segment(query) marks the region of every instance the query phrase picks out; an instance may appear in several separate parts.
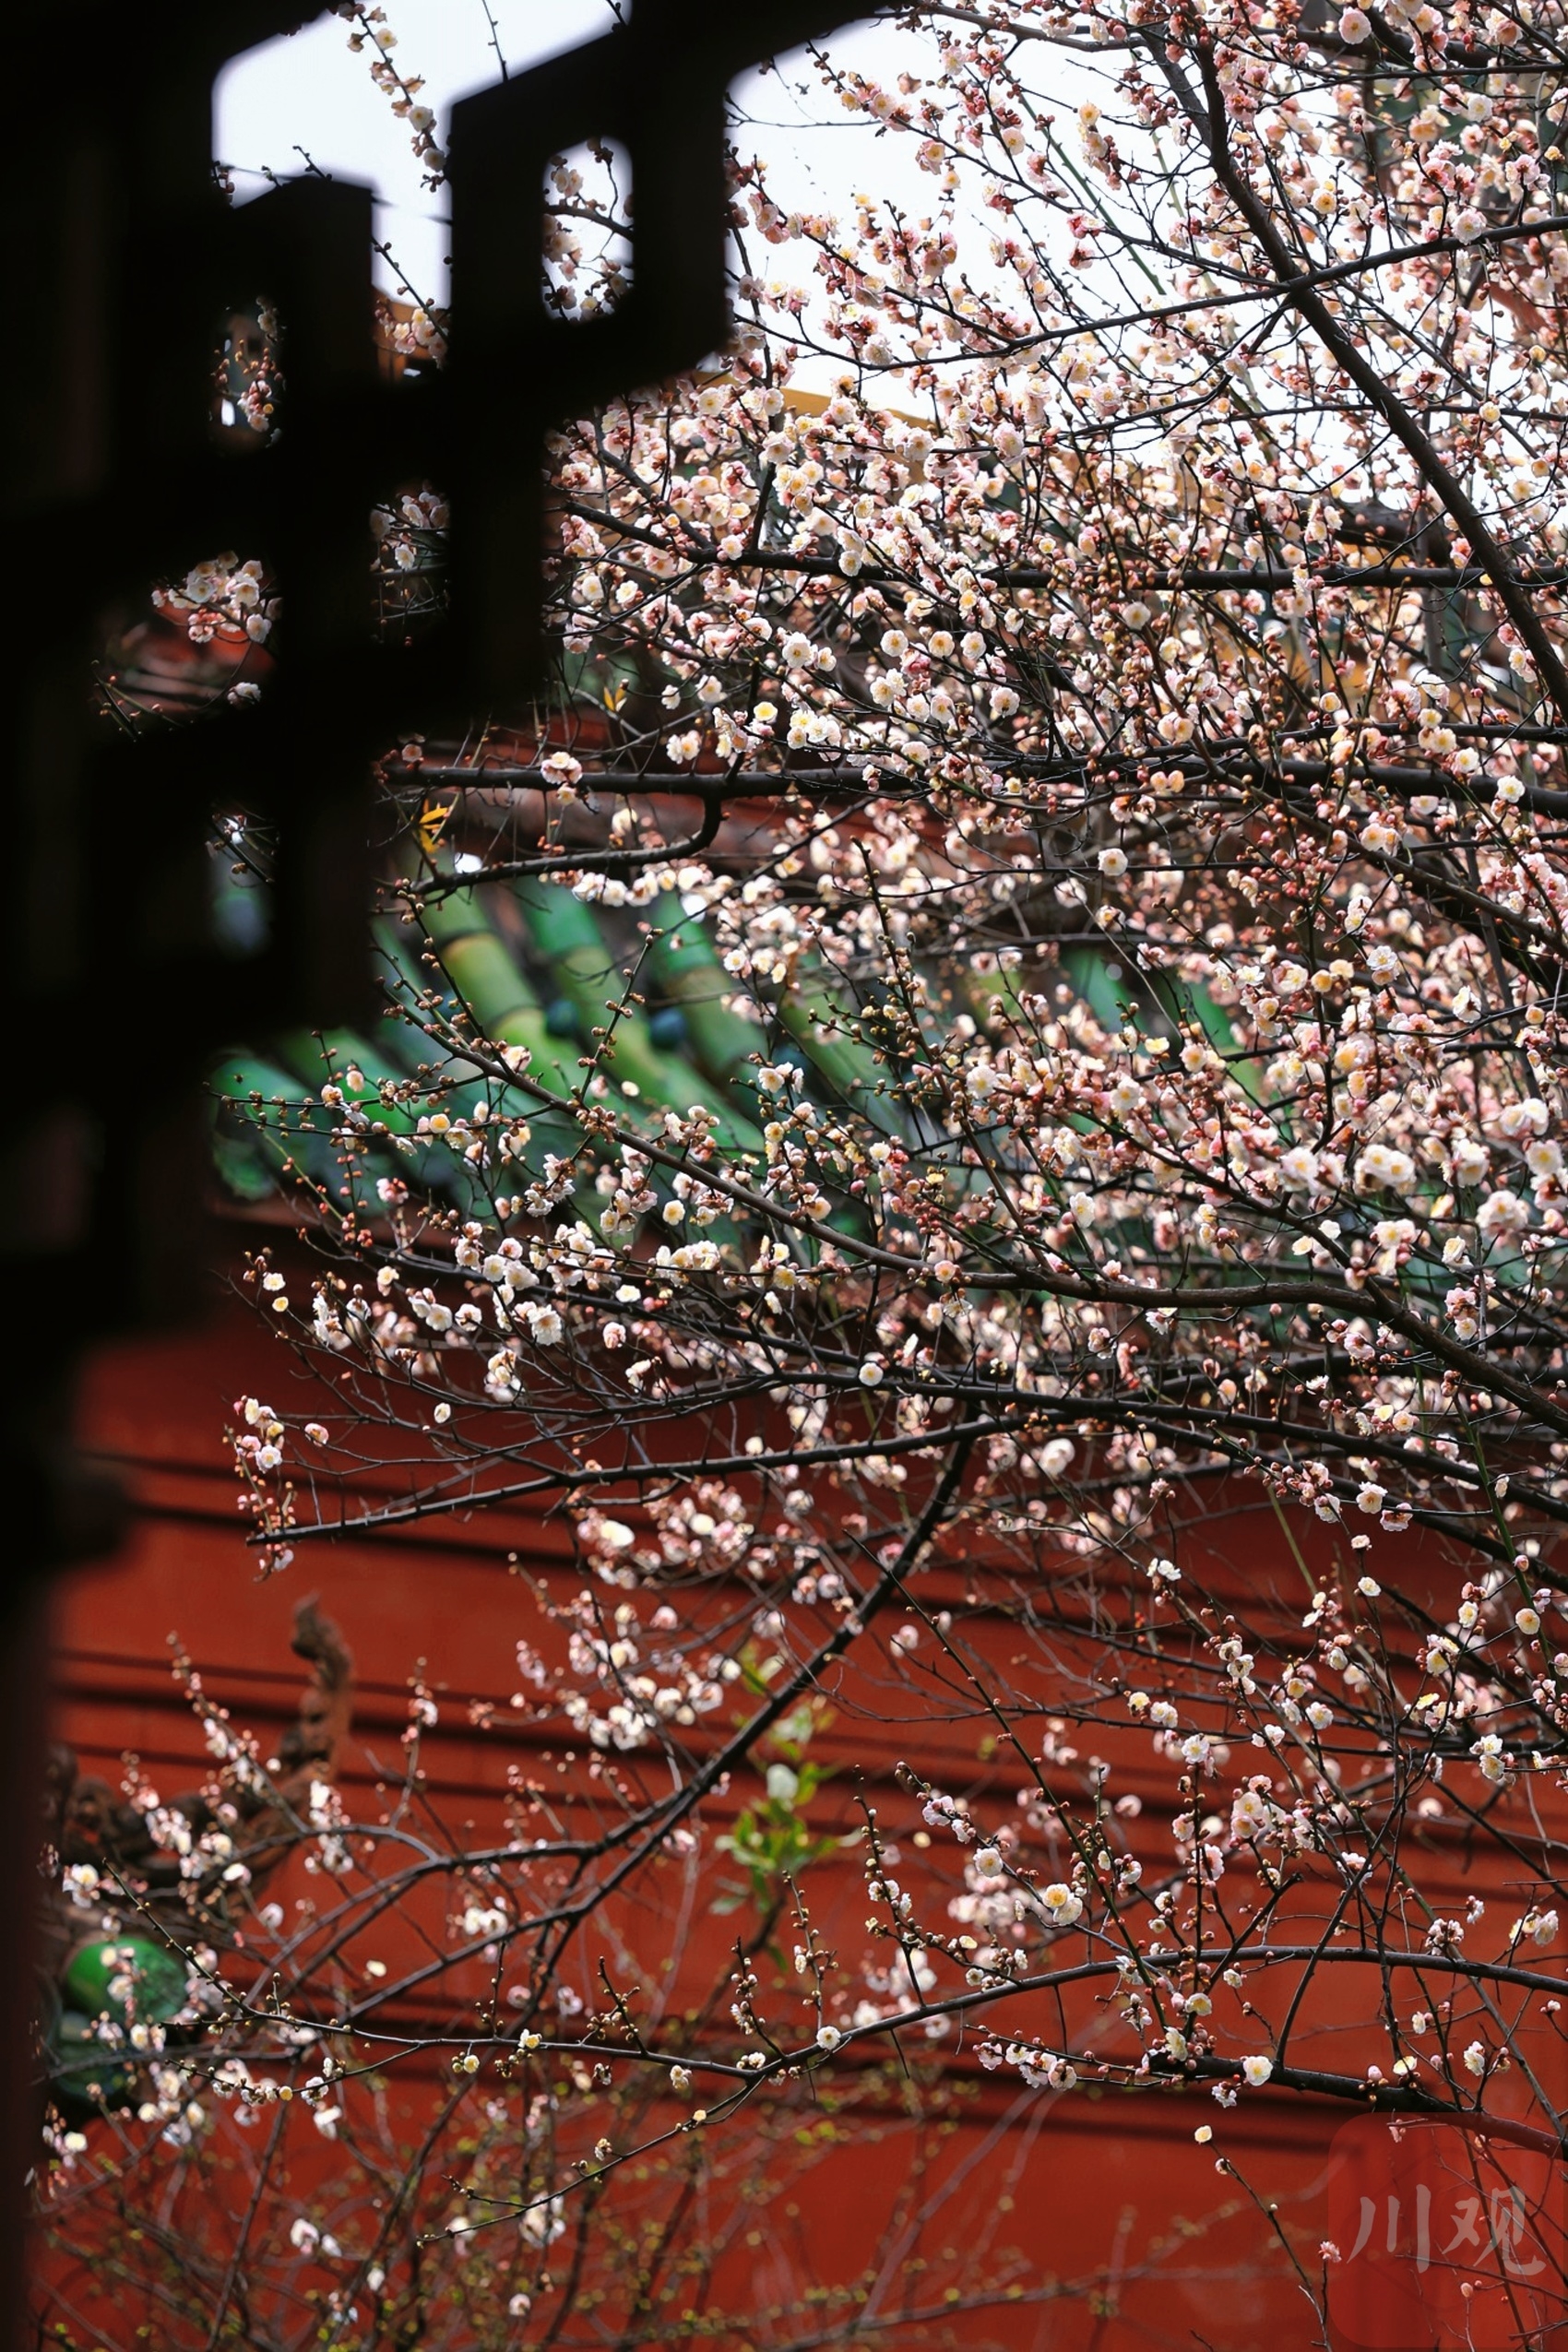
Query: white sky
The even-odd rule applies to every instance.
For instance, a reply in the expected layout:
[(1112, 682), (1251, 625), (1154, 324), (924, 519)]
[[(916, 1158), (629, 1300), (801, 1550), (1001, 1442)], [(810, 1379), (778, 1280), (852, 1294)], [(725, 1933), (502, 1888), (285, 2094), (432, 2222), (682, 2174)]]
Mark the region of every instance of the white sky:
[[(368, 56), (350, 51), (348, 23), (328, 14), (299, 33), (260, 45), (234, 60), (216, 85), (213, 134), (215, 157), (233, 170), (241, 200), (265, 191), (265, 168), (286, 178), (306, 170), (304, 156), (333, 174), (369, 183), (378, 194), (376, 235), (422, 300), (446, 299), (446, 191), (425, 189), (407, 129), (370, 78)], [(787, 208), (846, 212), (857, 189), (894, 197), (917, 217), (935, 212), (938, 185), (914, 164), (915, 139), (899, 134), (879, 136), (862, 118), (841, 117), (798, 52), (777, 76), (746, 77), (734, 93), (740, 109), (756, 126), (741, 139), (743, 152), (761, 152), (769, 166), (769, 188)], [(499, 69), (483, 0), (391, 0), (387, 17), (398, 36), (397, 63), (407, 75), (423, 77), (422, 101), (435, 110), (443, 140), (454, 101), (498, 79)], [(491, 0), (490, 13), (509, 68), (516, 70), (594, 38), (612, 24), (606, 0)], [(883, 22), (857, 24), (832, 37), (833, 55), (889, 85), (902, 66), (930, 74), (935, 64), (931, 44)], [(800, 381), (827, 380), (843, 362), (825, 360), (800, 369)], [(777, 275), (783, 257), (763, 245), (753, 257), (768, 276)], [(396, 291), (394, 273), (378, 258), (377, 281)]]
[[(285, 178), (305, 170), (304, 155), (327, 172), (368, 182), (378, 191), (377, 238), (390, 244), (405, 276), (423, 295), (440, 301), (445, 294), (445, 191), (424, 189), (407, 128), (371, 80), (367, 54), (350, 52), (346, 22), (328, 15), (297, 34), (263, 44), (234, 60), (217, 83), (214, 110), (214, 155), (234, 169), (240, 198), (263, 192), (266, 168)], [(913, 142), (873, 139), (865, 125), (806, 127), (777, 79), (752, 80), (738, 93), (747, 110), (781, 124), (777, 135), (757, 141), (782, 168), (797, 201), (838, 207), (860, 183), (856, 169), (885, 188), (892, 149)], [(482, 0), (394, 0), (387, 16), (398, 37), (396, 62), (407, 74), (423, 76), (422, 101), (434, 107), (443, 137), (453, 101), (496, 80), (499, 70)], [(594, 38), (612, 21), (604, 0), (491, 0), (497, 34), (509, 68), (517, 69)], [(897, 71), (908, 44), (896, 30), (868, 25), (835, 38), (834, 52), (885, 77)], [(934, 189), (901, 154), (894, 176), (930, 209)], [(393, 285), (384, 265), (376, 264), (381, 283)]]

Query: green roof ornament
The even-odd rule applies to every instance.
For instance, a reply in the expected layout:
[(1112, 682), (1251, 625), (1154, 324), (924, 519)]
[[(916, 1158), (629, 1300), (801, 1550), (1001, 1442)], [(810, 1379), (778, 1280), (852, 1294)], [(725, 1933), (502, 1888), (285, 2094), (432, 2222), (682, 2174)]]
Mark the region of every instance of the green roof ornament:
[(108, 2013), (114, 2021), (167, 2022), (184, 2007), (187, 1998), (185, 1967), (168, 1948), (143, 1936), (129, 1934), (96, 1938), (78, 1947), (65, 1969), (62, 1985), (73, 2006), (94, 2018)]

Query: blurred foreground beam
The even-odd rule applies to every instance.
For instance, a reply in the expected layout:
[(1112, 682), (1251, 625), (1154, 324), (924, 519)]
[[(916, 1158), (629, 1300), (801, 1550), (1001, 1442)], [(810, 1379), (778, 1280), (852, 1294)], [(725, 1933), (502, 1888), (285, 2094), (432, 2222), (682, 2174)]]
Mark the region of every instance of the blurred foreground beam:
[[(560, 419), (703, 362), (727, 340), (725, 90), (746, 66), (830, 30), (853, 10), (812, 0), (756, 0), (743, 12), (694, 0), (637, 0), (627, 24), (459, 104), (452, 124), (454, 355), (444, 378), (389, 385), (378, 372), (373, 325), (370, 190), (307, 178), (232, 209), (211, 172), (211, 86), (232, 54), (327, 13), (319, 7), (258, 0), (243, 20), (137, 16), (98, 3), (67, 13), (35, 7), (13, 32), (24, 90), (3, 199), (16, 344), (4, 392), (6, 877), (2, 949), (14, 1087), (0, 1147), (0, 1271), (14, 1333), (0, 1444), (10, 1528), (0, 1581), (0, 1871), (8, 1918), (0, 1947), (0, 2349), (28, 2340), (23, 2251), (27, 2192), (44, 2094), (31, 2031), (50, 1572), (113, 1546), (117, 1502), (68, 1452), (73, 1367), (97, 1336), (197, 1312), (205, 1264), (203, 1073), (228, 1042), (282, 1026), (351, 1023), (367, 1012), (371, 760), (404, 731), (528, 695), (542, 663), (542, 435)], [(90, 711), (90, 666), (117, 611), (143, 606), (150, 586), (230, 547), (263, 558), (286, 601), (275, 678), (259, 710), (217, 706), (180, 725), (117, 735)], [(632, 291), (608, 318), (572, 326), (545, 307), (542, 275), (543, 172), (555, 153), (596, 137), (630, 151), (637, 200)], [(410, 478), (440, 483), (454, 507), (450, 618), (420, 647), (375, 646), (367, 593), (370, 505)], [(264, 295), (285, 331), (286, 425), (275, 446), (227, 447), (213, 423), (218, 339), (225, 313)], [(207, 837), (215, 800), (238, 800), (277, 832), (271, 935), (237, 963), (215, 936)]]

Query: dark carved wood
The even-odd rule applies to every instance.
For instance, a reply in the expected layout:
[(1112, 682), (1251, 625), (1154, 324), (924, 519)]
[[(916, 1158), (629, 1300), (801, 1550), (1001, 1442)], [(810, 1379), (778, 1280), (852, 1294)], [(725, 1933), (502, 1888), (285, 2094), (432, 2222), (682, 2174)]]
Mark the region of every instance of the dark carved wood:
[[(90, 6), (32, 11), (13, 36), (15, 106), (4, 204), (11, 333), (5, 389), (6, 875), (3, 969), (12, 1079), (0, 1136), (0, 1259), (14, 1336), (0, 1442), (9, 1537), (0, 1590), (0, 1866), (10, 1916), (0, 1946), (0, 2342), (21, 2339), (22, 2178), (32, 2160), (40, 2095), (30, 2042), (32, 1886), (42, 1802), (47, 1569), (113, 1543), (115, 1498), (69, 1456), (71, 1367), (96, 1334), (196, 1309), (202, 1265), (202, 1072), (227, 1040), (279, 1024), (350, 1022), (366, 1013), (369, 764), (396, 736), (525, 695), (538, 671), (540, 625), (541, 435), (562, 416), (698, 363), (726, 339), (724, 93), (736, 74), (849, 15), (826, 0), (754, 0), (749, 7), (640, 0), (621, 30), (460, 103), (452, 120), (453, 347), (443, 374), (387, 382), (373, 338), (370, 190), (303, 179), (234, 210), (213, 184), (211, 85), (233, 53), (311, 21), (322, 9), (259, 0), (241, 17)], [(107, 735), (89, 709), (89, 667), (109, 608), (227, 547), (265, 557), (287, 602), (279, 660), (262, 702), (134, 738)], [(547, 159), (593, 136), (630, 150), (636, 198), (633, 287), (610, 317), (575, 326), (546, 311), (535, 267)], [(453, 503), (449, 621), (410, 647), (375, 645), (367, 625), (368, 514), (375, 496), (411, 476), (440, 483)], [(263, 290), (286, 325), (287, 425), (275, 446), (235, 454), (211, 431), (215, 329)], [(275, 923), (265, 953), (237, 963), (212, 938), (206, 837), (214, 797), (229, 790), (277, 828)]]

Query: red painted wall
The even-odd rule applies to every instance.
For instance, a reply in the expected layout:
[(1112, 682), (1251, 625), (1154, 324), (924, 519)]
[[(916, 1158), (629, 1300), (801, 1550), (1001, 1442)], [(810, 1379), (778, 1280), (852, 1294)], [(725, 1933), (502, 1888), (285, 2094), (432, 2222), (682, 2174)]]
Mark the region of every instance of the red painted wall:
[[(1262, 2091), (1225, 2116), (1199, 2093), (1039, 2095), (976, 2068), (973, 2036), (951, 2061), (957, 2103), (940, 2127), (900, 2120), (896, 2096), (876, 2100), (866, 2121), (820, 2135), (775, 2205), (756, 2215), (718, 2195), (712, 2224), (721, 2283), (758, 2313), (757, 2342), (790, 2339), (763, 2315), (817, 2284), (871, 2297), (866, 2315), (933, 2307), (918, 2341), (1122, 2348), (1206, 2342), (1232, 2352), (1308, 2339), (1305, 2305), (1253, 2203), (1272, 2199), (1309, 2236), (1317, 2229), (1328, 2143), (1344, 2110)], [(293, 1606), (310, 1589), (341, 1627), (357, 1658), (355, 1734), (339, 1778), (368, 1802), (376, 1775), (366, 1755), (396, 1756), (411, 1673), (424, 1671), (442, 1707), (426, 1752), (430, 1783), (451, 1821), (496, 1827), (509, 1767), (538, 1766), (540, 1740), (509, 1716), (516, 1641), (538, 1626), (505, 1554), (519, 1550), (535, 1566), (566, 1560), (564, 1532), (536, 1523), (452, 1522), (375, 1544), (349, 1540), (313, 1550), (283, 1576), (259, 1584), (242, 1541), (222, 1431), (232, 1398), (255, 1391), (288, 1411), (288, 1359), (248, 1313), (227, 1305), (203, 1331), (120, 1346), (101, 1355), (83, 1393), (83, 1437), (126, 1467), (137, 1514), (122, 1556), (64, 1579), (55, 1620), (57, 1728), (89, 1769), (116, 1780), (131, 1751), (167, 1797), (202, 1779), (203, 1739), (168, 1669), (176, 1636), (215, 1695), (269, 1742), (293, 1713), (302, 1673), (289, 1648)], [(825, 1824), (848, 1833), (865, 1795), (892, 1835), (908, 1837), (918, 1816), (891, 1776), (902, 1753), (955, 1788), (983, 1779), (974, 1717), (892, 1727), (877, 1718), (887, 1694), (840, 1688)], [(186, 2342), (170, 2320), (93, 2257), (91, 2201), (83, 2201), (76, 2254), (57, 2249), (42, 2262), (45, 2303), (79, 2343)], [(1269, 1591), (1282, 1621), (1301, 1613), (1301, 1574), (1269, 1517), (1251, 1507), (1206, 1529), (1219, 1573), (1258, 1614)], [(1359, 2070), (1379, 2046), (1368, 2022), (1377, 1989), (1362, 1970), (1325, 1967), (1295, 2044), (1301, 2062)], [(1516, 1905), (1504, 1868), (1476, 1858), (1452, 1822), (1425, 1828), (1433, 1870), (1456, 1908), (1472, 1891)], [(824, 1864), (810, 1883), (817, 1922), (852, 1955), (864, 1944), (859, 1864)], [(1111, 1747), (1119, 1788), (1143, 1796), (1152, 1854), (1171, 1797), (1171, 1776), (1143, 1735)], [(337, 2156), (301, 2112), (288, 2118), (291, 2194), (330, 2193)], [(735, 1923), (698, 1910), (686, 1965), (693, 1981), (719, 1974)], [(949, 2255), (973, 2255), (1003, 2299), (982, 2310), (944, 2303)], [(436, 2067), (399, 2074), (393, 2102), (416, 2121), (451, 2085)], [(666, 1922), (644, 1916), (620, 1924), (655, 1967)], [(1206, 2121), (1244, 2180), (1216, 2176), (1215, 2151), (1192, 2136)], [(998, 1764), (985, 1804), (992, 1820), (1009, 1800), (1009, 1775)], [(375, 1929), (376, 1956), (397, 1962), (399, 1931), (385, 1921)], [(493, 1704), (493, 1728), (469, 1724), (470, 1701)], [(906, 1846), (900, 1874), (912, 1884), (926, 1858)], [(331, 2280), (301, 2263), (301, 2293)], [(1013, 1630), (997, 1620), (998, 1655), (1011, 1655)], [(224, 2193), (245, 2195), (243, 2161)], [(280, 2320), (278, 2344), (306, 2343)], [(1546, 2062), (1565, 2090), (1555, 2045)], [(1068, 2291), (1094, 2283), (1093, 2304)]]

